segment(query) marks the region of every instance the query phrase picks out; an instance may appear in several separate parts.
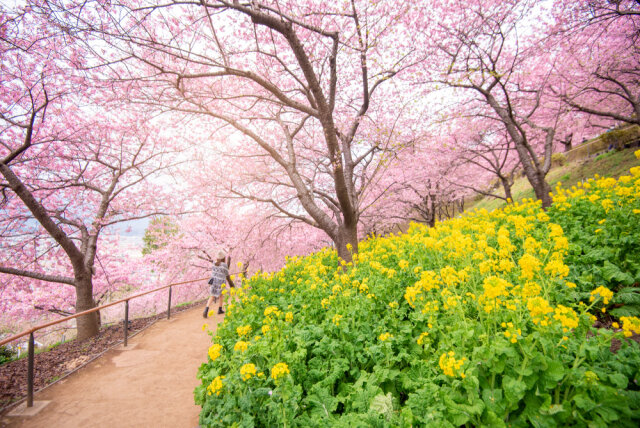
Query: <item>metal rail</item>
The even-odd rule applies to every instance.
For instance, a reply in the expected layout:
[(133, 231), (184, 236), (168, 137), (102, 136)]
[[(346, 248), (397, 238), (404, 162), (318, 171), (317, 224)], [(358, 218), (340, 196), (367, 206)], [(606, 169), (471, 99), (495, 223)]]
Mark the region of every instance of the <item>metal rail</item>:
[(27, 393), (27, 407), (33, 407), (34, 366), (34, 332), (63, 322), (96, 312), (102, 309), (123, 303), (125, 304), (123, 325), (124, 335), (124, 346), (127, 346), (129, 315), (129, 300), (169, 288), (168, 301), (167, 319), (170, 319), (171, 311), (171, 303), (172, 287), (207, 280), (209, 277), (169, 284), (155, 289), (140, 293), (106, 304), (62, 318), (58, 320), (39, 325), (7, 338), (0, 341), (0, 346), (4, 345), (25, 336), (29, 335), (28, 350), (28, 361), (27, 380), (28, 384)]

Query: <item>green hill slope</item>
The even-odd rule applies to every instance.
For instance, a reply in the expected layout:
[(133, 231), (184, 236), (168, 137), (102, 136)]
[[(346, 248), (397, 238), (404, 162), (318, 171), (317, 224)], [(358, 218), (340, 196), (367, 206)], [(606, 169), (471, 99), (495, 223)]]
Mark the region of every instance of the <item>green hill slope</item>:
[[(547, 177), (551, 186), (554, 190), (558, 183), (562, 183), (563, 187), (569, 188), (597, 174), (603, 177), (611, 177), (615, 178), (627, 173), (631, 167), (640, 165), (640, 161), (634, 155), (634, 151), (638, 148), (632, 148), (619, 151), (611, 151), (593, 158), (577, 160), (552, 168)], [(526, 177), (522, 176), (515, 180), (512, 192), (515, 202), (534, 197), (534, 193)], [(465, 205), (467, 210), (484, 208), (490, 210), (506, 206), (503, 200), (486, 197), (479, 197)], [(503, 196), (505, 192), (497, 192)]]

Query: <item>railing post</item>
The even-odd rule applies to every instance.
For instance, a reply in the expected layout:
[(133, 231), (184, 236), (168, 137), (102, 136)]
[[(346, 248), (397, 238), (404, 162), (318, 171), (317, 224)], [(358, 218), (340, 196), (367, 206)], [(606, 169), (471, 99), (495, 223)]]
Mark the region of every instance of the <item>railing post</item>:
[(129, 307), (129, 303), (127, 299), (125, 302), (125, 308), (124, 327), (124, 344), (125, 348), (127, 346), (128, 334), (128, 319)]
[(27, 408), (33, 407), (33, 398), (34, 376), (34, 341), (35, 343), (33, 331), (30, 334), (28, 345), (28, 371), (27, 375), (28, 379), (27, 402)]
[(169, 287), (168, 302), (167, 320), (168, 319), (170, 319), (171, 305), (172, 287)]

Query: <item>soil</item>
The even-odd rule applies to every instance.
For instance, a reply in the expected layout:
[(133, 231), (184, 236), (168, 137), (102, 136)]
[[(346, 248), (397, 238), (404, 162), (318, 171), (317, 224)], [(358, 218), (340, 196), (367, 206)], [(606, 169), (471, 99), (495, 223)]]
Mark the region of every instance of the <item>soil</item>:
[[(60, 379), (99, 356), (109, 349), (123, 342), (124, 336), (123, 327), (121, 323), (103, 328), (98, 336), (84, 341), (73, 340), (59, 345), (48, 351), (36, 354), (34, 360), (34, 392)], [(24, 357), (0, 366), (0, 414), (6, 407), (27, 396), (27, 369), (28, 359)], [(129, 338), (159, 320), (167, 317), (167, 311), (149, 317), (130, 320), (129, 325)], [(172, 314), (180, 312), (202, 304), (202, 302), (197, 302), (171, 309)]]

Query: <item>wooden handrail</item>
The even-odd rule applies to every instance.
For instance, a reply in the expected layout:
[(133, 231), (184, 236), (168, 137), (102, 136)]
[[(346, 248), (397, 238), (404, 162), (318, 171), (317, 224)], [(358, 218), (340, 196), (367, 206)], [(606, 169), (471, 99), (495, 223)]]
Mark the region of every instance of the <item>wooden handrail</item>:
[(206, 280), (210, 277), (203, 278), (175, 283), (167, 285), (151, 290), (140, 293), (106, 304), (78, 313), (50, 322), (33, 327), (20, 333), (0, 341), (0, 346), (4, 345), (41, 329), (76, 318), (85, 315), (89, 314), (114, 305), (118, 304), (158, 291), (174, 286), (186, 284)]

